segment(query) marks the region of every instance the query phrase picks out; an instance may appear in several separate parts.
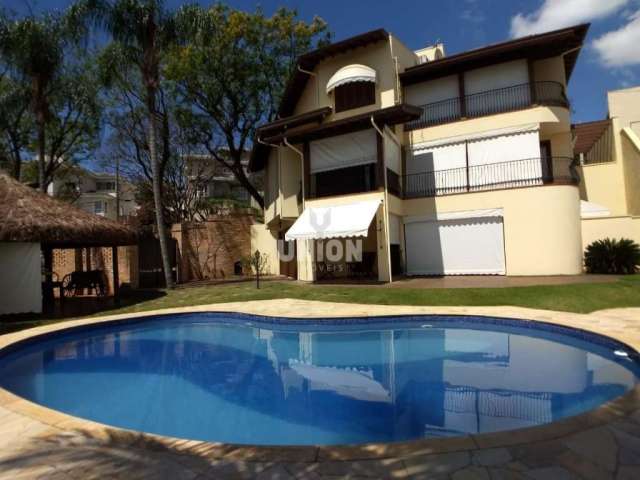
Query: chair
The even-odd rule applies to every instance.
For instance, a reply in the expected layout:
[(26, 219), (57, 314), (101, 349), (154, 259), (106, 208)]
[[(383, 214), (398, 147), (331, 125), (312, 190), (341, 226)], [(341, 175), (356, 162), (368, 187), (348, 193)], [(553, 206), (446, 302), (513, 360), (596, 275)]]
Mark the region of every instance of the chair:
[(62, 289), (64, 296), (68, 297), (75, 296), (78, 290), (88, 289), (87, 290), (90, 294), (92, 289), (97, 296), (105, 296), (107, 292), (104, 272), (101, 270), (93, 270), (89, 271), (75, 271), (65, 276), (62, 281)]

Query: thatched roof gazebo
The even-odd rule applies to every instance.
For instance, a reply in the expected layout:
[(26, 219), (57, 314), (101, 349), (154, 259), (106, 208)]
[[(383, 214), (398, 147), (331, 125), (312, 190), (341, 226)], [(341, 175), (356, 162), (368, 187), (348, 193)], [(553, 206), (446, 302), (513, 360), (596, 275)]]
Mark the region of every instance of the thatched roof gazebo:
[[(32, 306), (36, 295), (32, 284), (37, 280), (37, 289), (40, 293), (40, 281), (41, 275), (40, 258), (34, 258), (42, 251), (45, 272), (51, 272), (52, 256), (53, 248), (113, 247), (114, 293), (117, 293), (118, 276), (117, 259), (117, 246), (137, 244), (137, 234), (132, 228), (117, 222), (87, 212), (35, 190), (0, 172), (0, 298), (9, 300), (12, 291), (18, 297), (22, 297), (21, 288), (29, 289)], [(11, 313), (6, 311), (0, 305), (0, 313)]]

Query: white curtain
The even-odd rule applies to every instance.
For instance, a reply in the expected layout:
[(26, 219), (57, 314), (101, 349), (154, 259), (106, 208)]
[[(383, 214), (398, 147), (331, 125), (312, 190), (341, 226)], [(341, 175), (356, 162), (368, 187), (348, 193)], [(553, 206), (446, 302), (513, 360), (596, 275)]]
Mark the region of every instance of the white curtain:
[(39, 243), (24, 243), (0, 242), (0, 264), (3, 274), (0, 278), (0, 290), (2, 297), (0, 301), (0, 314), (37, 313), (42, 312), (41, 273), (41, 251)]
[(466, 185), (466, 147), (465, 142), (440, 145), (425, 149), (415, 149), (407, 163), (407, 173), (406, 188), (408, 194), (430, 193), (429, 194), (452, 192), (463, 189)]
[(408, 275), (505, 274), (503, 223), (502, 216), (472, 218), (405, 223), (405, 235)]
[(314, 141), (310, 143), (310, 174), (321, 172), (374, 163), (377, 161), (377, 147), (375, 131), (372, 129), (331, 137), (325, 139)]
[(468, 142), (469, 168), (470, 186), (501, 184), (507, 185), (511, 182), (524, 182), (533, 184), (541, 182), (542, 174), (542, 162), (540, 158), (540, 146), (539, 133), (537, 129), (511, 133), (506, 135), (491, 136), (474, 140)]
[(481, 115), (524, 107), (530, 104), (530, 90), (527, 64), (525, 60), (518, 60), (469, 71), (465, 73), (465, 91), (467, 95), (467, 112), (469, 116)]
[(389, 214), (389, 243), (399, 245), (401, 242), (401, 236), (400, 232), (402, 227), (401, 217), (397, 215), (393, 214)]
[(386, 167), (390, 169), (399, 175), (401, 174), (401, 149), (399, 145), (390, 137), (391, 133), (388, 128), (385, 127), (384, 146), (384, 151), (385, 161)]

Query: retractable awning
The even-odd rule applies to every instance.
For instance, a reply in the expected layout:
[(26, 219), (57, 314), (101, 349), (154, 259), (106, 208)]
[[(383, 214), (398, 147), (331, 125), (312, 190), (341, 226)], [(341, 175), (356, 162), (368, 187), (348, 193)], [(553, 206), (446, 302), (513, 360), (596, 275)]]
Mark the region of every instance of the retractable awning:
[(365, 201), (339, 205), (306, 208), (285, 235), (286, 241), (297, 240), (337, 238), (367, 236), (369, 227), (381, 202), (379, 199), (372, 201)]
[(444, 212), (439, 212), (428, 215), (414, 216), (408, 216), (404, 217), (404, 224), (427, 222), (442, 221), (466, 219), (498, 217), (503, 217), (503, 208), (494, 208), (492, 209), (484, 209)]
[(327, 84), (326, 89), (327, 93), (339, 86), (342, 85), (353, 82), (362, 82), (360, 81), (376, 83), (376, 71), (373, 69), (367, 66), (359, 64), (354, 64), (352, 65), (348, 65), (338, 70), (330, 79)]

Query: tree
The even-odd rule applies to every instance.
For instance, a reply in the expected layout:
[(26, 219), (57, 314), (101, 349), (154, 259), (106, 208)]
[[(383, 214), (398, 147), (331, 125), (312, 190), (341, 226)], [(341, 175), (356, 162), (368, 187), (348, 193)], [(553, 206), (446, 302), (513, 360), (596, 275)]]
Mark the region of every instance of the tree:
[(160, 86), (161, 69), (165, 53), (171, 46), (175, 38), (174, 18), (164, 7), (162, 0), (117, 0), (110, 2), (95, 0), (84, 0), (83, 8), (91, 10), (93, 16), (112, 38), (113, 42), (106, 54), (111, 58), (114, 66), (136, 70), (140, 80), (142, 89), (140, 94), (146, 109), (146, 117), (147, 142), (151, 167), (156, 223), (160, 244), (163, 266), (167, 288), (173, 288), (173, 281), (170, 266), (167, 239), (167, 231), (164, 220), (162, 201), (162, 176), (158, 154), (158, 93)]
[(268, 256), (262, 253), (258, 250), (257, 250), (243, 261), (244, 265), (251, 271), (255, 272), (256, 282), (256, 288), (259, 289), (260, 287), (260, 276), (264, 274), (268, 265)]
[(0, 18), (0, 56), (3, 64), (15, 74), (28, 81), (31, 100), (31, 107), (37, 127), (38, 183), (41, 190), (45, 192), (47, 187), (45, 166), (47, 125), (51, 118), (51, 97), (53, 93), (52, 85), (56, 82), (63, 70), (68, 49), (88, 36), (85, 20), (86, 11), (79, 5), (74, 5), (62, 14), (57, 12), (45, 14), (36, 18), (34, 14), (16, 20), (4, 14)]
[[(104, 163), (111, 164), (114, 158), (118, 158), (122, 175), (137, 185), (142, 208), (140, 221), (144, 225), (149, 219), (149, 213), (154, 213), (152, 190), (152, 173), (146, 124), (146, 108), (140, 94), (141, 82), (137, 73), (114, 67), (114, 55), (106, 51), (98, 58), (103, 78), (109, 78), (110, 92), (106, 120), (110, 133), (105, 147), (107, 152)], [(158, 154), (162, 183), (164, 218), (166, 224), (204, 219), (209, 206), (203, 201), (201, 194), (213, 177), (214, 172), (188, 161), (199, 148), (191, 143), (191, 135), (179, 120), (182, 108), (165, 79), (161, 77), (158, 92)]]
[(196, 5), (185, 6), (177, 12), (176, 23), (181, 43), (172, 51), (168, 61), (167, 76), (176, 82), (179, 93), (192, 106), (185, 118), (190, 120), (191, 128), (198, 136), (200, 142), (213, 158), (228, 168), (262, 208), (265, 204), (262, 196), (247, 177), (242, 164), (243, 155), (250, 146), (258, 124), (274, 119), (286, 82), (294, 69), (297, 57), (317, 44), (328, 41), (329, 36), (325, 22), (316, 16), (310, 24), (297, 20), (295, 11), (280, 9), (271, 17), (265, 17), (260, 9), (254, 13), (232, 10), (225, 6), (218, 4), (206, 8)]
[(29, 104), (30, 100), (29, 89), (21, 82), (17, 82), (8, 74), (0, 75), (0, 122), (0, 166), (16, 179), (20, 180), (24, 152), (28, 147), (32, 137), (33, 125), (29, 112)]
[(46, 135), (47, 139), (45, 165), (45, 185), (49, 184), (60, 167), (66, 164), (75, 164), (89, 158), (94, 153), (100, 136), (103, 105), (101, 99), (101, 91), (96, 70), (91, 59), (67, 67), (53, 84), (53, 92), (50, 98), (50, 117), (46, 127)]

